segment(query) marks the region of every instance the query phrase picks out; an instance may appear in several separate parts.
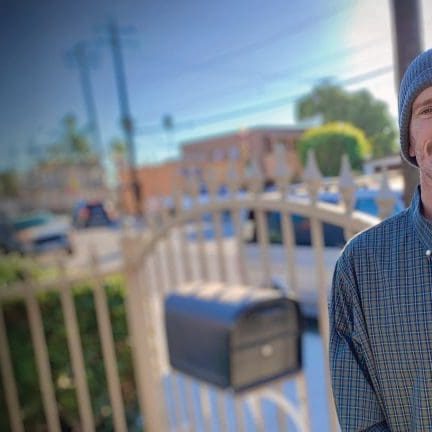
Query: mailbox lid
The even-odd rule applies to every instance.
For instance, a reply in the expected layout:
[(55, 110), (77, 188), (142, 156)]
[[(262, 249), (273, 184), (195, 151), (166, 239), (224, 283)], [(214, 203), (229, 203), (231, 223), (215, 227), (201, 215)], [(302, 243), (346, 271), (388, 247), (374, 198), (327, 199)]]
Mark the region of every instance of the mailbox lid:
[(294, 337), (299, 335), (302, 331), (303, 323), (300, 308), (298, 302), (287, 297), (279, 296), (279, 297), (264, 301), (249, 304), (247, 308), (244, 308), (237, 317), (237, 323), (233, 328), (231, 334), (230, 345), (232, 350), (249, 345), (256, 345), (266, 340), (276, 338), (280, 336), (287, 337)]

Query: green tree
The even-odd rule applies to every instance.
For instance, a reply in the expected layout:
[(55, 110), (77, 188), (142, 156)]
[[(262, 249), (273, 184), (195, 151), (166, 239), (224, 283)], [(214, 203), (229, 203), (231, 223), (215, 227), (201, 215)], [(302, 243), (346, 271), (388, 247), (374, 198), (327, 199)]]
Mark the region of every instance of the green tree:
[(364, 159), (370, 155), (371, 144), (361, 130), (350, 124), (339, 122), (333, 122), (306, 131), (300, 139), (298, 143), (298, 149), (301, 160), (305, 164), (308, 151), (312, 149), (315, 153), (318, 165), (323, 175), (328, 176), (336, 176), (340, 173), (341, 159), (343, 154), (347, 154), (353, 169), (360, 170)]
[(387, 104), (385, 102), (375, 99), (369, 91), (365, 90), (361, 90), (354, 92), (349, 92), (337, 85), (326, 81), (316, 86), (311, 93), (305, 96), (298, 101), (295, 108), (295, 113), (298, 120), (304, 120), (319, 115), (321, 116), (324, 123), (338, 121), (347, 122), (364, 131), (372, 146), (372, 154), (374, 158), (377, 158), (393, 154), (397, 151), (397, 131), (395, 122), (389, 112)]
[(124, 141), (118, 138), (114, 138), (111, 142), (110, 146), (111, 150), (111, 154), (113, 158), (118, 157), (125, 157), (127, 154), (127, 147)]
[(0, 196), (14, 198), (18, 196), (19, 190), (19, 180), (17, 174), (13, 171), (6, 171), (0, 173)]
[(74, 162), (86, 160), (95, 156), (92, 153), (88, 137), (82, 132), (78, 126), (77, 120), (75, 116), (71, 114), (67, 114), (62, 121), (62, 128), (60, 136), (56, 143), (50, 147), (49, 151), (51, 158)]

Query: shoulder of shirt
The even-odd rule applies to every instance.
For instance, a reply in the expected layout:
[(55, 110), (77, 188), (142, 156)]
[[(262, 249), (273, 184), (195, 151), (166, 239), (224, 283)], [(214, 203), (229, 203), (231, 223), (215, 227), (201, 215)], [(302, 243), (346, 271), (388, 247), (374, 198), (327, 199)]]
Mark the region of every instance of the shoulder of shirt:
[(354, 256), (361, 250), (371, 250), (371, 252), (376, 253), (376, 251), (372, 251), (370, 247), (371, 243), (375, 245), (378, 240), (389, 241), (393, 239), (398, 239), (402, 233), (401, 229), (408, 222), (409, 216), (409, 208), (408, 208), (392, 216), (385, 219), (379, 223), (358, 233), (347, 242), (341, 253), (340, 259), (349, 258)]

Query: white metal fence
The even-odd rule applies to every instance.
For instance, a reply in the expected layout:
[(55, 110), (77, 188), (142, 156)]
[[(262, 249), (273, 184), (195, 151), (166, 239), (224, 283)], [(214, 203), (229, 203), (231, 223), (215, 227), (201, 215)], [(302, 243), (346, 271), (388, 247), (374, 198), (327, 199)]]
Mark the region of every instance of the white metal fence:
[[(309, 155), (304, 181), (307, 196), (299, 196), (291, 182), (281, 149), (276, 179), (276, 190), (265, 194), (259, 172), (252, 169), (247, 179), (237, 179), (234, 170), (227, 179), (230, 194), (221, 198), (218, 194), (219, 186), (209, 176), (206, 183), (208, 194), (206, 200), (199, 199), (199, 182), (193, 179), (175, 198), (174, 214), (165, 206), (147, 212), (148, 227), (146, 235), (137, 237), (133, 230), (125, 230), (122, 247), (126, 282), (126, 304), (129, 334), (139, 405), (147, 431), (212, 430), (265, 430), (286, 431), (290, 425), (301, 431), (311, 430), (306, 378), (303, 372), (287, 378), (296, 384), (297, 398), (286, 396), (284, 380), (238, 397), (216, 390), (173, 372), (168, 365), (162, 308), (165, 295), (188, 283), (203, 287), (208, 283), (223, 283), (228, 289), (235, 284), (247, 285), (254, 289), (270, 285), (275, 271), (275, 259), (273, 255), (267, 218), (270, 213), (280, 214), (282, 269), (284, 273), (283, 289), (303, 298), (303, 281), (307, 276), (313, 286), (309, 288), (317, 303), (319, 328), (326, 354), (328, 337), (327, 299), (332, 262), (324, 241), (323, 224), (331, 224), (342, 228), (347, 238), (380, 220), (354, 211), (356, 188), (347, 159), (343, 159), (338, 191), (343, 200), (338, 204), (329, 204), (319, 200), (323, 183), (313, 155)], [(1, 303), (14, 296), (25, 299), (47, 428), (51, 431), (61, 431), (55, 388), (37, 294), (43, 291), (56, 290), (60, 293), (73, 378), (79, 410), (79, 430), (89, 431), (96, 430), (85, 369), (82, 343), (78, 326), (81, 312), (76, 310), (72, 290), (78, 280), (68, 276), (64, 270), (59, 282), (48, 284), (23, 283), (0, 292), (0, 365), (3, 386), (12, 432), (24, 430), (19, 397)], [(103, 281), (109, 274), (102, 273), (98, 260), (94, 256), (90, 275), (102, 351), (113, 422), (116, 431), (127, 431), (125, 412), (109, 313)], [(310, 221), (311, 245), (308, 252), (311, 266), (307, 275), (302, 267), (302, 252), (296, 243), (292, 215), (298, 215)], [(249, 247), (244, 241), (245, 215), (252, 210), (255, 217), (257, 252), (255, 261), (251, 260)], [(388, 187), (384, 172), (382, 187), (377, 196), (381, 217), (390, 214), (395, 199)], [(337, 425), (327, 372), (327, 393), (330, 430), (337, 431)], [(270, 430), (263, 412), (263, 404), (272, 405), (275, 419)], [(227, 215), (232, 224), (232, 235), (224, 236), (224, 219)], [(247, 192), (240, 192), (240, 185), (247, 184)], [(328, 370), (327, 355), (324, 355), (325, 370)], [(206, 235), (211, 224), (211, 236)]]

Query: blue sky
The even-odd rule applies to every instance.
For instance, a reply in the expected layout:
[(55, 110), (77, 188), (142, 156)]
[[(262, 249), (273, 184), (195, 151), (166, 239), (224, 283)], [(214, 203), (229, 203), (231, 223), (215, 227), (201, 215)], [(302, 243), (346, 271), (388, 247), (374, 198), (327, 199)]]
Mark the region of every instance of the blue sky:
[[(0, 86), (0, 168), (10, 165), (23, 166), (33, 157), (29, 152), (29, 147), (42, 149), (54, 141), (59, 132), (60, 119), (67, 113), (75, 113), (81, 126), (88, 122), (77, 70), (68, 62), (66, 54), (76, 42), (86, 40), (96, 56), (91, 76), (103, 143), (106, 147), (113, 138), (122, 136), (118, 103), (111, 56), (106, 34), (108, 18), (114, 17), (123, 29), (123, 50), (131, 110), (137, 130), (136, 141), (139, 163), (153, 163), (176, 155), (179, 142), (205, 135), (258, 125), (294, 125), (293, 104), (297, 96), (308, 92), (316, 82), (329, 77), (343, 82), (371, 71), (377, 71), (373, 79), (355, 80), (348, 89), (367, 87), (378, 97), (386, 100), (395, 116), (395, 85), (392, 71), (392, 48), (389, 5), (391, 1), (353, 0), (247, 0), (208, 2), (195, 0), (155, 2), (133, 0), (117, 1), (37, 1), (17, 2), (5, 0), (0, 9), (0, 50), (3, 59)], [(432, 7), (426, 0), (422, 0), (424, 47), (432, 47)], [(174, 132), (166, 135), (161, 126), (161, 119), (167, 113), (174, 118)], [(257, 109), (267, 104), (273, 109)], [(249, 107), (259, 107), (248, 112)]]

